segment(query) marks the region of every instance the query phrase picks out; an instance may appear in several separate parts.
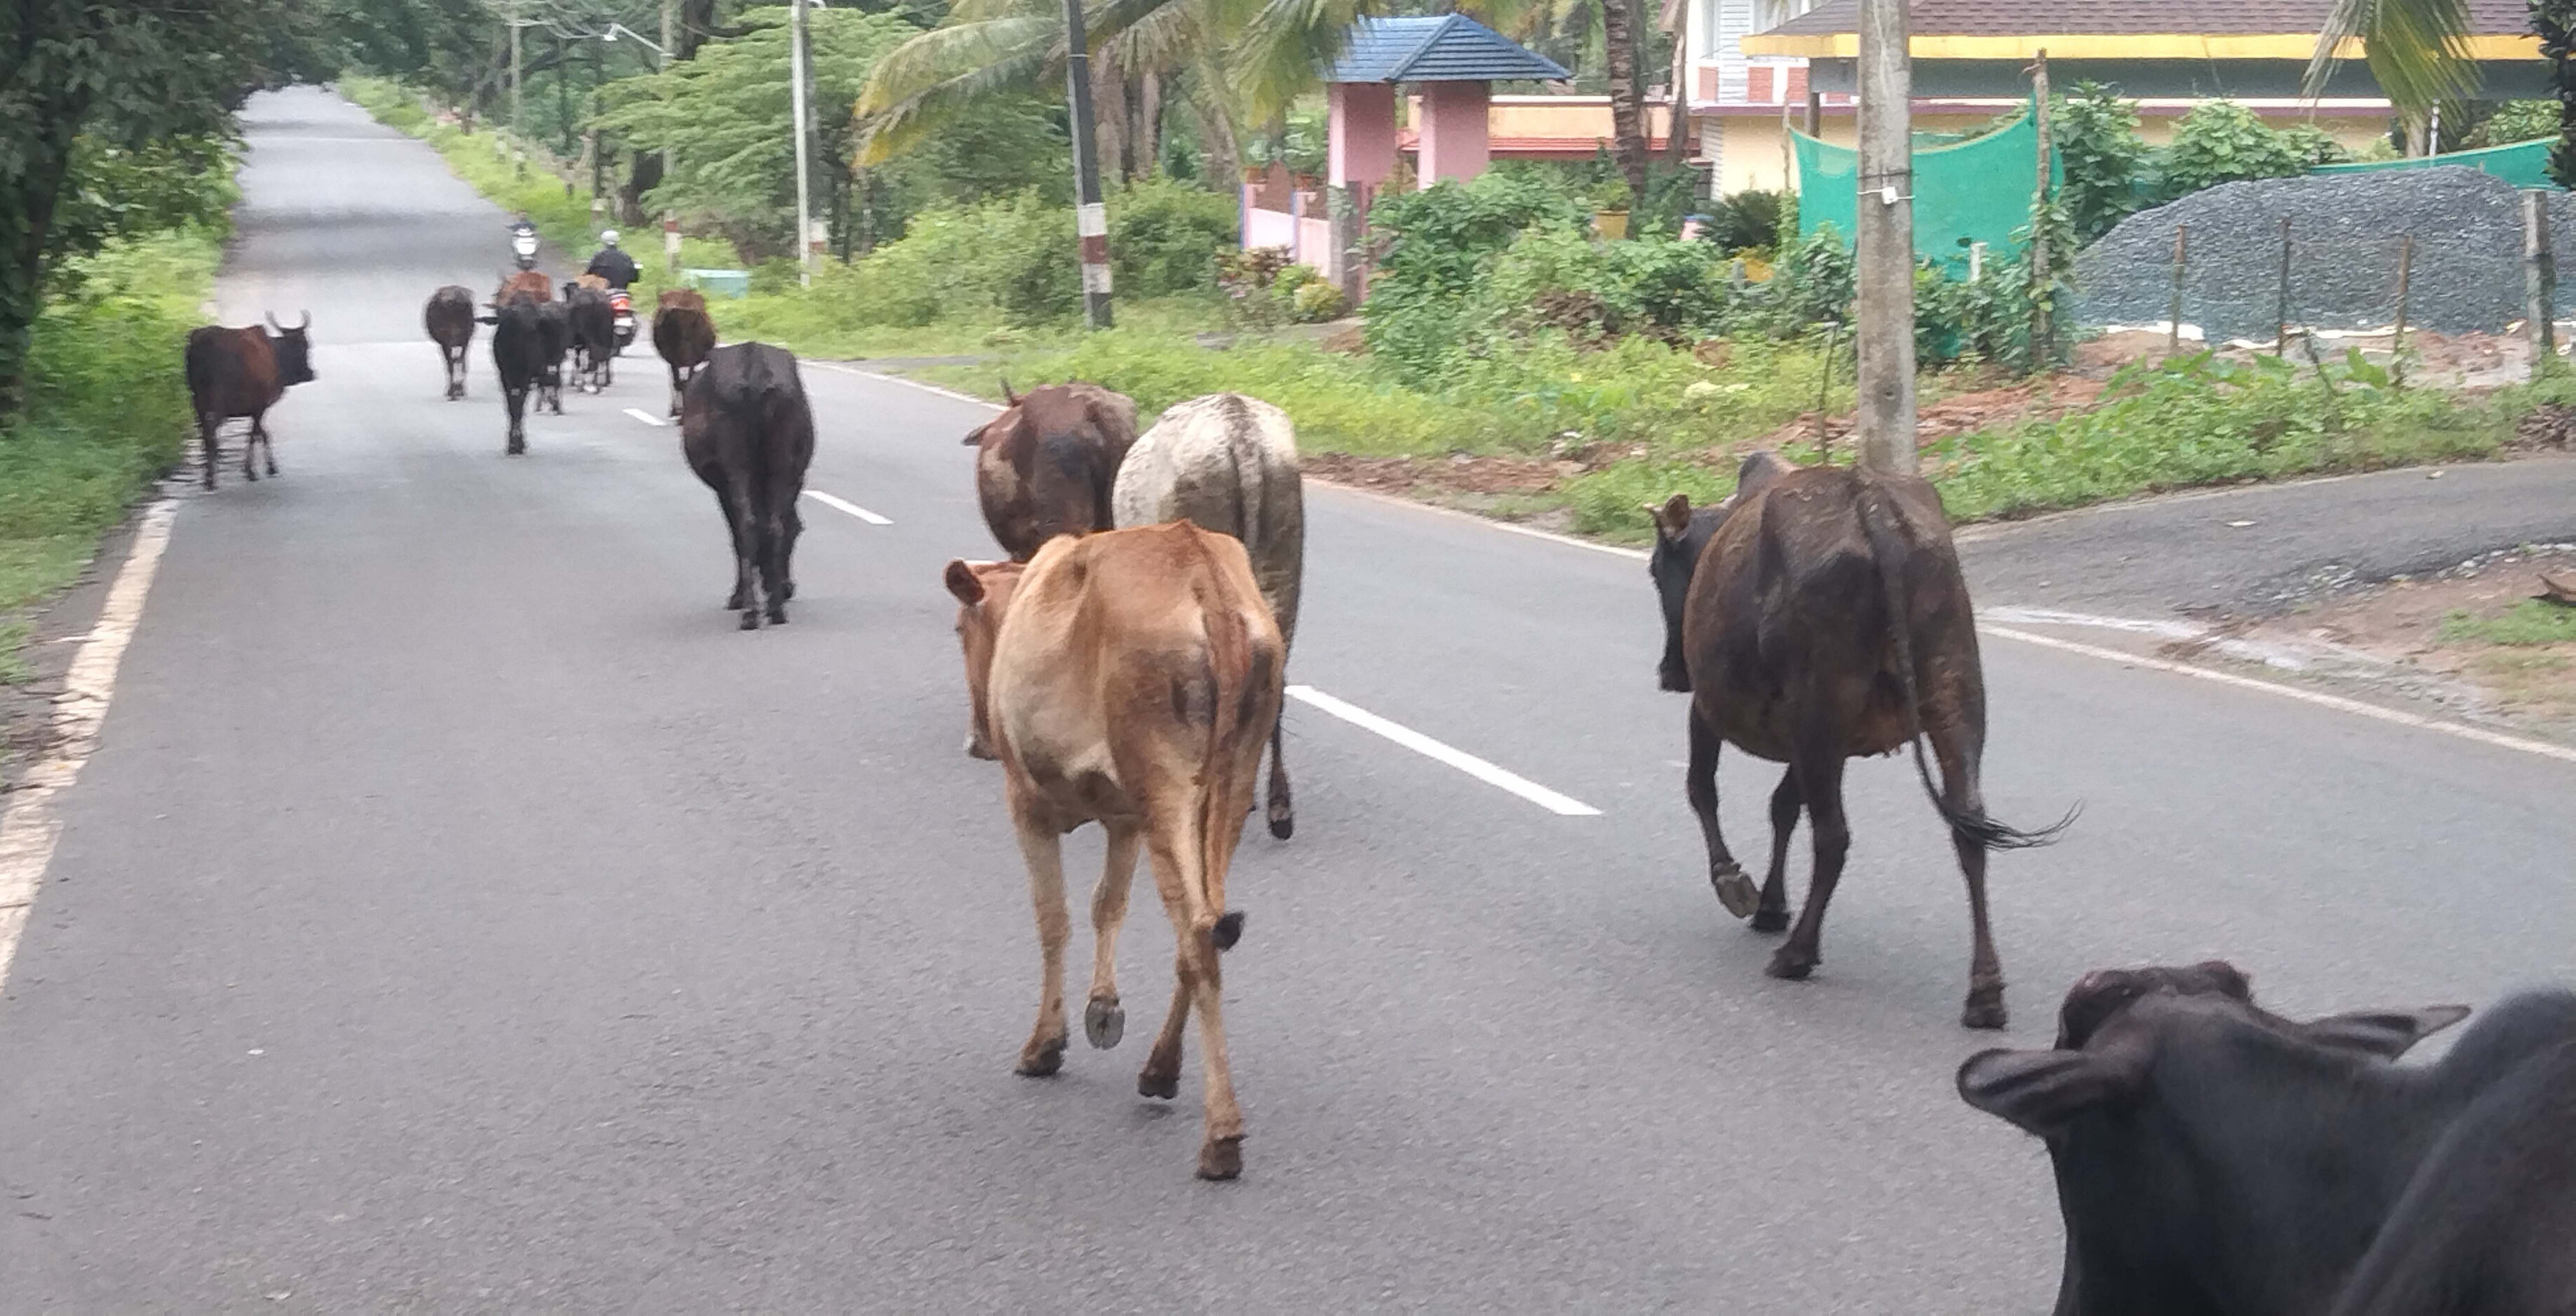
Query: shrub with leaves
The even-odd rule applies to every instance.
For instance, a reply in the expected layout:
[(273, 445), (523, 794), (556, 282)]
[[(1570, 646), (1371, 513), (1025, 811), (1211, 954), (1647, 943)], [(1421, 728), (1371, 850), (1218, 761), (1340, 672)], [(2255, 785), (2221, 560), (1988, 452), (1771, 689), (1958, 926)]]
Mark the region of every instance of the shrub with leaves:
[(1392, 363), (1408, 380), (1428, 380), (1479, 337), (1467, 307), (1489, 260), (1526, 231), (1545, 224), (1572, 230), (1589, 223), (1589, 212), (1541, 177), (1524, 171), (1493, 171), (1463, 185), (1445, 181), (1425, 190), (1382, 198), (1370, 214), (1370, 242), (1377, 255), (1366, 307), (1366, 340), (1372, 353)]
[(2051, 139), (2064, 174), (2058, 193), (2078, 241), (2092, 240), (2147, 203), (2140, 175), (2150, 153), (2138, 134), (2137, 104), (2119, 96), (2115, 89), (2093, 81), (2078, 82), (2053, 109)]
[(2349, 153), (2313, 125), (2300, 124), (2286, 131), (2272, 129), (2247, 108), (2230, 101), (2210, 101), (2195, 108), (2178, 124), (2173, 142), (2163, 154), (2158, 199), (2170, 200), (2225, 182), (2298, 175), (2315, 166), (2349, 159)]
[(1130, 186), (1109, 200), (1110, 247), (1117, 290), (1124, 296), (1157, 297), (1206, 290), (1215, 283), (1217, 257), (1239, 245), (1239, 216), (1237, 200), (1167, 181), (1147, 181)]
[(1701, 239), (1728, 253), (1747, 250), (1768, 251), (1777, 247), (1782, 237), (1782, 219), (1785, 212), (1783, 192), (1746, 190), (1726, 196), (1711, 204), (1707, 212), (1709, 221), (1700, 234)]

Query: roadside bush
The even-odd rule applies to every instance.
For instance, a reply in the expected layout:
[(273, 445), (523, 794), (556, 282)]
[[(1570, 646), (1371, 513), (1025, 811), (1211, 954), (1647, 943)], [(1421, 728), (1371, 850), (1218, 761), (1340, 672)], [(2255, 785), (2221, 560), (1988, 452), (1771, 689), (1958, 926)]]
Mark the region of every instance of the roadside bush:
[(1237, 247), (1240, 236), (1237, 200), (1169, 181), (1157, 180), (1132, 185), (1109, 200), (1110, 246), (1117, 288), (1121, 295), (1155, 297), (1205, 291), (1215, 286), (1217, 253)]
[(2229, 101), (2210, 101), (2195, 108), (2178, 124), (2172, 144), (2161, 154), (2157, 199), (2166, 202), (2220, 183), (2297, 175), (2316, 165), (2347, 160), (2350, 154), (2314, 125), (2301, 124), (2287, 130), (2273, 130), (2245, 107)]
[(2135, 103), (2118, 96), (2113, 89), (2093, 81), (2079, 82), (2054, 108), (2050, 135), (2064, 174), (2058, 197), (2067, 210), (2076, 240), (2087, 243), (2148, 203), (2142, 172), (2151, 154), (2136, 132), (2140, 122)]
[(1525, 171), (1495, 171), (1464, 185), (1445, 181), (1429, 189), (1387, 197), (1378, 202), (1370, 215), (1370, 240), (1378, 254), (1366, 307), (1366, 339), (1370, 350), (1412, 380), (1430, 379), (1472, 342), (1481, 341), (1466, 310), (1487, 261), (1527, 230), (1546, 224), (1573, 230), (1589, 222), (1589, 211), (1541, 178)]
[(1744, 250), (1769, 251), (1777, 248), (1782, 239), (1783, 193), (1748, 189), (1724, 197), (1708, 206), (1709, 222), (1699, 236), (1727, 254)]

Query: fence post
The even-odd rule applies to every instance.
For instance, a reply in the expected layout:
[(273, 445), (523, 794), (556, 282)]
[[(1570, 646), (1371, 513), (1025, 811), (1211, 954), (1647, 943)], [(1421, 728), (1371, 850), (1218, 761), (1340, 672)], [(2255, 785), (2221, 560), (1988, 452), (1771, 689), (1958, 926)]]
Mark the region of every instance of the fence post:
[(2181, 318), (2185, 286), (2187, 251), (2187, 224), (2177, 223), (2175, 230), (2168, 311), (2168, 357), (2179, 353)]
[(2408, 233), (2401, 236), (2396, 294), (2396, 303), (2390, 374), (2392, 387), (2402, 386), (2403, 346), (2411, 269), (2412, 235)]
[(2036, 50), (2033, 68), (2035, 126), (2037, 130), (2037, 173), (2031, 223), (2030, 272), (2032, 285), (2031, 362), (2035, 371), (2044, 369), (2054, 356), (2049, 299), (2053, 290), (2045, 213), (2051, 178), (2051, 144), (2049, 120), (2050, 81), (2046, 51)]
[(2532, 377), (2539, 378), (2554, 354), (2554, 290), (2555, 272), (2545, 190), (2534, 189), (2523, 191), (2527, 317), (2532, 347)]
[(1831, 368), (1833, 362), (1837, 322), (1828, 321), (1825, 326), (1817, 408), (1817, 429), (1816, 440), (1818, 465), (1830, 465), (1830, 442), (1828, 402)]
[(2290, 268), (2292, 248), (2291, 219), (2286, 216), (2281, 220), (2281, 242), (2276, 305), (2276, 358), (2285, 358), (2287, 337), (2290, 288)]

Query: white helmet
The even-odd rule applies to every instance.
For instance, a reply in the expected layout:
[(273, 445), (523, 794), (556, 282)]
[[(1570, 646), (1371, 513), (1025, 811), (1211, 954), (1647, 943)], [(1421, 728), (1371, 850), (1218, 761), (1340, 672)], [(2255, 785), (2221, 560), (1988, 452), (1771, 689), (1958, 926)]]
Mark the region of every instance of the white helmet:
[(602, 243), (608, 247), (617, 247), (620, 234), (614, 229), (603, 231), (600, 236)]

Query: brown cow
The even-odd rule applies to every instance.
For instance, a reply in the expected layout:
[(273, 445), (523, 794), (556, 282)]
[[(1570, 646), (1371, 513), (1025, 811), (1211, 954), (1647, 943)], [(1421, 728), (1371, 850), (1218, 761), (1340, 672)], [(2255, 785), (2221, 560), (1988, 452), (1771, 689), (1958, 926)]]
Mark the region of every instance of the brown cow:
[[(1986, 850), (2043, 845), (2073, 818), (2039, 832), (2018, 832), (1985, 816), (1979, 778), (1985, 728), (1984, 692), (1972, 607), (1937, 493), (1922, 479), (1831, 467), (1799, 468), (1765, 451), (1745, 460), (1734, 496), (1696, 516), (1682, 494), (1655, 510), (1661, 543), (1650, 567), (1664, 595), (1669, 646), (1683, 666), (1665, 679), (1691, 692), (1687, 795), (1703, 829), (1711, 882), (1728, 910), (1763, 932), (1788, 926), (1784, 871), (1787, 848), (1802, 806), (1814, 826), (1814, 866), (1809, 897), (1794, 931), (1767, 967), (1773, 977), (1803, 980), (1819, 962), (1821, 922), (1841, 873), (1850, 838), (1841, 796), (1844, 761), (1910, 746), (1924, 787), (1950, 829), (1968, 890), (1973, 928), (1971, 983), (1961, 1021), (1968, 1027), (1999, 1028), (2006, 1022), (2001, 971), (1991, 942), (1985, 887)], [(1717, 815), (1716, 764), (1722, 742), (1789, 766), (1772, 798), (1773, 845), (1760, 897), (1723, 842)], [(1927, 736), (1942, 766), (1943, 786), (1935, 790), (1922, 748)]]
[(1176, 992), (1137, 1085), (1143, 1095), (1170, 1099), (1178, 1090), (1182, 1032), (1194, 1007), (1200, 1019), (1205, 1113), (1199, 1176), (1227, 1180), (1240, 1173), (1243, 1123), (1232, 1089), (1221, 1012), (1220, 954), (1239, 940), (1243, 916), (1225, 908), (1225, 878), (1254, 798), (1261, 752), (1283, 696), (1284, 646), (1239, 540), (1179, 523), (1051, 540), (1028, 563), (948, 564), (945, 583), (961, 604), (958, 624), (974, 706), (1004, 765), (1008, 805), (1030, 875), (1044, 968), (1039, 1017), (1016, 1066), (1023, 1076), (1055, 1074), (1067, 1047), (1063, 955), (1070, 932), (1059, 837), (1085, 822), (1099, 821), (1107, 832), (1106, 862), (1091, 904), (1097, 944), (1084, 1028), (1093, 1047), (1115, 1046), (1125, 1026), (1114, 975), (1114, 951), (1140, 842), (1147, 853), (1176, 938)]
[(266, 319), (274, 335), (255, 326), (245, 328), (201, 327), (190, 332), (184, 351), (184, 366), (204, 453), (203, 488), (216, 488), (217, 430), (226, 419), (247, 418), (251, 422), (244, 453), (244, 478), (255, 482), (260, 476), (253, 462), (254, 450), (264, 455), (267, 475), (279, 474), (263, 415), (290, 387), (316, 378), (309, 364), (309, 311), (294, 329), (279, 327), (272, 315)]
[(979, 448), (976, 473), (981, 509), (998, 543), (1013, 561), (1027, 562), (1046, 540), (1061, 534), (1081, 534), (1113, 528), (1112, 496), (1117, 470), (1137, 436), (1135, 403), (1123, 395), (1084, 383), (1044, 386), (1016, 396), (1004, 383), (1007, 408), (1001, 416), (965, 436), (965, 445)]
[(716, 334), (702, 294), (692, 289), (674, 289), (661, 292), (653, 322), (653, 338), (656, 351), (668, 364), (671, 377), (671, 415), (680, 415), (685, 384), (698, 372), (716, 345)]
[(513, 299), (522, 299), (543, 303), (553, 301), (553, 285), (551, 279), (541, 272), (530, 270), (515, 273), (507, 276), (496, 292), (492, 305), (497, 307)]
[(424, 311), (425, 326), (429, 335), (440, 347), (447, 376), (446, 400), (459, 400), (466, 396), (467, 353), (474, 335), (477, 319), (469, 288), (457, 285), (447, 285), (437, 290), (428, 301)]

